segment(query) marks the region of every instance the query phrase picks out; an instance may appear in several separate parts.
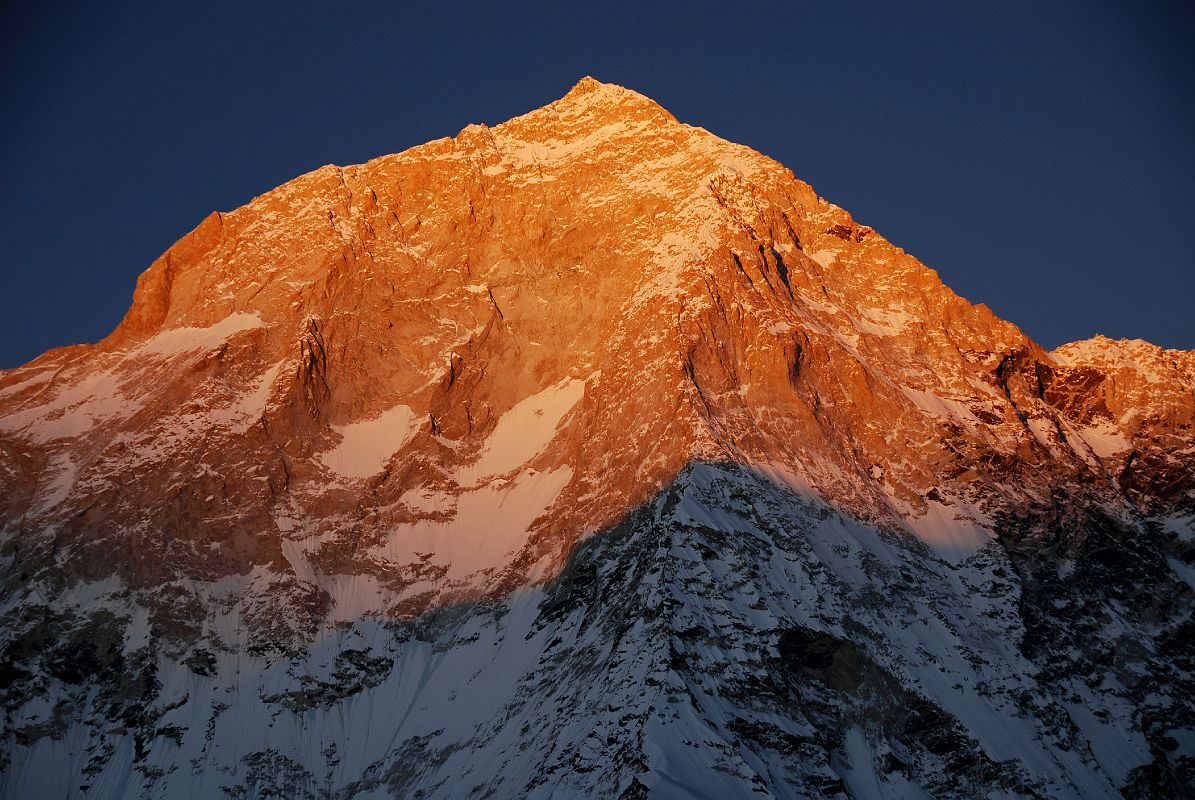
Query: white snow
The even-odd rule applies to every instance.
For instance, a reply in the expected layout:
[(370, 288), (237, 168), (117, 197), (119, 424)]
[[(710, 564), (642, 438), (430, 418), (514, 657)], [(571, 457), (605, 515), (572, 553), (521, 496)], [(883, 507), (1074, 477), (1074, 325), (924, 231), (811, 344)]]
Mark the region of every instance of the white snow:
[(0, 389), (0, 397), (4, 397), (16, 393), (29, 387), (43, 383), (52, 378), (55, 372), (52, 368), (35, 373), (21, 381)]
[(0, 419), (0, 430), (19, 432), (40, 441), (73, 438), (89, 431), (96, 425), (118, 417), (128, 411), (128, 400), (121, 390), (121, 380), (114, 370), (99, 370), (88, 375), (78, 382), (60, 389), (49, 402), (25, 407)]
[(837, 258), (837, 254), (831, 250), (822, 250), (811, 252), (807, 254), (811, 259), (823, 267), (829, 267), (833, 265)]
[(458, 471), (457, 479), (461, 486), (475, 486), (493, 476), (504, 475), (529, 462), (544, 450), (556, 435), (557, 428), (564, 417), (584, 396), (586, 381), (578, 379), (566, 379), (519, 402), (502, 416), (483, 447), (480, 457), (473, 465)]
[(63, 501), (70, 493), (76, 482), (78, 474), (78, 467), (69, 453), (56, 453), (51, 459), (47, 472), (52, 476), (44, 486), (40, 487), (39, 498), (40, 502), (34, 510), (35, 514), (50, 510)]
[(1110, 422), (1081, 428), (1078, 433), (1082, 439), (1091, 449), (1094, 453), (1102, 458), (1108, 458), (1128, 450), (1132, 445), (1126, 436)]
[(976, 553), (995, 537), (991, 531), (975, 522), (960, 510), (934, 500), (928, 500), (926, 513), (919, 515), (913, 514), (910, 509), (903, 514), (905, 528), (944, 559), (956, 563), (962, 562)]
[(392, 563), (405, 564), (415, 562), (420, 554), (433, 554), (431, 563), (450, 567), (446, 578), (453, 580), (471, 575), (481, 570), (502, 568), (525, 545), (530, 526), (556, 499), (572, 477), (572, 468), (563, 467), (546, 473), (529, 469), (520, 473), (511, 481), (498, 480), (455, 497), (447, 494), (413, 491), (404, 496), (403, 501), (422, 510), (441, 510), (454, 514), (449, 521), (424, 521), (396, 528), (387, 544), (372, 551), (375, 556)]
[[(958, 721), (981, 753), (1024, 770), (1044, 797), (1116, 797), (1118, 780), (1150, 756), (1141, 735), (1120, 728), (1134, 710), (1104, 692), (1089, 692), (1077, 679), (1059, 697), (1077, 726), (1078, 744), (1063, 743), (1024, 707), (1024, 700), (1051, 701), (1020, 649), (1019, 589), (1000, 547), (960, 565), (928, 558), (905, 540), (828, 510), (815, 498), (746, 472), (702, 465), (652, 505), (651, 519), (626, 546), (643, 547), (664, 573), (626, 577), (621, 548), (593, 555), (595, 585), (619, 590), (614, 600), (556, 605), (542, 587), (523, 588), (500, 602), (452, 606), (399, 636), (394, 621), (374, 618), (386, 589), (373, 575), (319, 575), (297, 541), (283, 540), (283, 553), (302, 582), (319, 582), (336, 606), (326, 626), (294, 657), (262, 658), (245, 651), (256, 639), (239, 617), (247, 602), (270, 603), (268, 567), (195, 587), (205, 595), (203, 628), (228, 648), (213, 648), (217, 674), (200, 677), (168, 657), (159, 658), (158, 729), (178, 726), (180, 742), (159, 735), (148, 740), (144, 772), (134, 768), (132, 731), (97, 734), (91, 723), (72, 722), (61, 737), (48, 735), (17, 754), (0, 784), (3, 796), (71, 795), (99, 741), (115, 748), (88, 781), (95, 797), (220, 796), (224, 788), (254, 784), (249, 757), (272, 749), (289, 761), (266, 763), (258, 793), (297, 797), (305, 785), (366, 798), (388, 796), (389, 778), (414, 764), (413, 787), (452, 797), (478, 792), (534, 798), (591, 795), (602, 770), (632, 770), (658, 797), (740, 797), (756, 776), (773, 781), (794, 767), (790, 749), (741, 747), (732, 729), (737, 722), (764, 723), (789, 736), (810, 737), (817, 733), (794, 707), (742, 702), (724, 691), (774, 670), (775, 634), (794, 623), (854, 640), (883, 669)], [(452, 522), (422, 522), (396, 530), (389, 545), (371, 554), (400, 562), (429, 553), (447, 553), (453, 565), (449, 578), (497, 563), (494, 553), (518, 551), (522, 542), (505, 534), (529, 526), (569, 479), (568, 469), (541, 473), (529, 469), (464, 494), (421, 497), (421, 506), (457, 514)], [(856, 797), (925, 798), (916, 768), (907, 776), (882, 770), (890, 746), (866, 719), (846, 724), (823, 779), (841, 778)], [(75, 585), (62, 600), (73, 606), (108, 607), (130, 619), (124, 652), (149, 644), (150, 619), (118, 581)], [(340, 656), (349, 649), (392, 662), (372, 685), (355, 688)], [(294, 713), (273, 698), (321, 685), (349, 691)], [(50, 719), (62, 690), (32, 699), (13, 718), (24, 726)], [(699, 626), (710, 634), (683, 645), (689, 669), (668, 666), (673, 634)], [(634, 741), (640, 761), (612, 759), (608, 741)], [(287, 789), (287, 771), (300, 765), (312, 775)], [(666, 537), (653, 525), (682, 526)], [(570, 762), (599, 770), (554, 769)]]
[(903, 394), (921, 410), (932, 416), (956, 420), (976, 426), (980, 422), (965, 404), (952, 399), (944, 398), (932, 392), (913, 388), (902, 384), (900, 388)]
[(914, 316), (906, 311), (894, 309), (874, 308), (868, 308), (861, 311), (862, 318), (851, 318), (858, 330), (880, 336), (894, 336), (901, 335), (907, 325), (915, 320)]
[(620, 120), (601, 127), (585, 136), (564, 140), (556, 139), (540, 141), (522, 141), (511, 138), (499, 138), (505, 159), (509, 162), (554, 162), (565, 161), (587, 151), (603, 145), (612, 138), (634, 133), (635, 129)]
[(1057, 430), (1054, 424), (1053, 420), (1038, 417), (1026, 420), (1026, 425), (1033, 435), (1039, 444), (1048, 449), (1052, 449), (1052, 444), (1057, 436)]
[(387, 460), (410, 440), (418, 430), (418, 423), (410, 406), (399, 404), (370, 419), (332, 428), (343, 437), (334, 448), (320, 455), (320, 460), (333, 471), (343, 476), (354, 479), (365, 478), (381, 472)]
[(206, 419), (216, 423), (230, 426), (237, 432), (243, 433), (262, 416), (266, 408), (274, 383), (288, 360), (283, 359), (266, 369), (258, 378), (252, 389), (239, 396), (234, 402), (224, 407), (211, 410), (206, 415)]
[(258, 314), (239, 312), (230, 315), (214, 325), (206, 328), (184, 327), (161, 332), (140, 345), (133, 354), (151, 354), (169, 356), (201, 349), (211, 349), (221, 344), (236, 333), (266, 326)]
[(858, 727), (852, 727), (846, 733), (843, 744), (845, 762), (839, 768), (852, 797), (865, 798), (883, 798), (887, 796), (875, 767), (876, 754), (864, 731)]

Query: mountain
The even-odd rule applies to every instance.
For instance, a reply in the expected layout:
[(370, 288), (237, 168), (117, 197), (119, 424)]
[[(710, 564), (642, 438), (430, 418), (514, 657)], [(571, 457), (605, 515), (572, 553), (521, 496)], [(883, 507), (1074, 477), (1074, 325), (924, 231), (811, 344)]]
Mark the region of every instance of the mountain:
[(1098, 338), (1046, 352), (1013, 325), (955, 295), (937, 275), (765, 156), (678, 121), (646, 96), (586, 77), (558, 101), (492, 128), (481, 126), (355, 167), (323, 167), (200, 224), (142, 274), (125, 320), (101, 343), (57, 349), (0, 376), (0, 696), (4, 709), (0, 796), (93, 798), (840, 797), (1192, 797), (1195, 771), (1195, 353)]

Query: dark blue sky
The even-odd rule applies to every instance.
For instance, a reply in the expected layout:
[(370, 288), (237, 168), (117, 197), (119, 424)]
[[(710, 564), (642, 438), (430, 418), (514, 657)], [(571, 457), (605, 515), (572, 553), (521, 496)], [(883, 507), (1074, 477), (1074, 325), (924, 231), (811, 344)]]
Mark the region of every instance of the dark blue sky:
[(53, 346), (98, 339), (113, 328), (127, 307), (137, 274), (213, 209), (228, 210), (300, 173), (327, 163), (350, 164), (456, 132), (469, 122), (496, 123), (556, 99), (584, 74), (629, 86), (654, 98), (681, 119), (776, 157), (825, 196), (934, 268), (962, 295), (1015, 322), (1047, 347), (1096, 334), (1145, 338), (1170, 347), (1195, 348), (1195, 196), (1195, 26), (1191, 4), (1023, 2), (1003, 3), (649, 3), (575, 4), (159, 3), (5, 5), (0, 14), (0, 169), (1, 368), (14, 366)]

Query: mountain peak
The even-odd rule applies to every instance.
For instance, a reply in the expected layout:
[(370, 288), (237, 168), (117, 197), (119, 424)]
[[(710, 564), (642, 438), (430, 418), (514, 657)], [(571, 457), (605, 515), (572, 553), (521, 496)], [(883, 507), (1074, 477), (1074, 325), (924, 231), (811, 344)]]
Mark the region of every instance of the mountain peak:
[(0, 796), (124, 797), (375, 794), (461, 796), (844, 796), (918, 792), (1046, 798), (1168, 796), (1195, 777), (1191, 685), (1195, 508), (1195, 355), (1097, 337), (1048, 354), (1014, 327), (955, 295), (928, 269), (763, 155), (676, 120), (643, 94), (585, 77), (563, 97), (521, 117), (351, 167), (323, 167), (201, 223), (148, 269), (117, 335), (0, 373), (0, 672)]
[(627, 91), (624, 87), (600, 81), (590, 75), (586, 75), (579, 80), (569, 91), (565, 97), (586, 95), (606, 89), (610, 89)]
[(652, 122), (661, 124), (676, 123), (675, 117), (651, 98), (620, 85), (600, 81), (590, 76), (585, 76), (578, 81), (562, 98), (526, 116), (532, 116), (550, 109), (553, 114), (569, 119), (596, 121), (600, 124), (609, 124), (616, 121), (635, 122)]

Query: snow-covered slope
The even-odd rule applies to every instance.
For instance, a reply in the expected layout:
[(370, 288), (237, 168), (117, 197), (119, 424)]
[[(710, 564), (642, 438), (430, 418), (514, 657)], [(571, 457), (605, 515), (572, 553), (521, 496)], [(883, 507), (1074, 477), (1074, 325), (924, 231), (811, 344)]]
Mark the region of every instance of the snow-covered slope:
[(1046, 353), (1012, 325), (954, 295), (932, 272), (762, 155), (681, 123), (642, 95), (586, 78), (559, 101), (492, 129), (483, 126), (354, 168), (325, 167), (201, 224), (142, 275), (128, 316), (103, 343), (58, 350), (0, 376), (1, 693), (5, 710), (0, 792), (4, 797), (452, 797), (495, 796), (1056, 797), (1183, 796), (1195, 776), (1192, 607), (1195, 576), (1195, 354), (1097, 338)]
[[(1153, 602), (1118, 602), (1116, 619), (1079, 602), (1136, 582), (1104, 574), (1100, 559), (1080, 560), (1035, 615), (1034, 579), (994, 540), (963, 562), (939, 558), (914, 538), (859, 522), (738, 464), (697, 464), (612, 530), (586, 540), (558, 578), (496, 601), (450, 605), (409, 621), (364, 617), (320, 632), (303, 650), (284, 656), (262, 654), (216, 591), (190, 623), (214, 631), (209, 647), (179, 659), (156, 649), (152, 619), (121, 621), (121, 586), (76, 588), (60, 598), (75, 609), (59, 626), (45, 654), (57, 715), (41, 699), (20, 706), (13, 723), (31, 740), (4, 772), (9, 796), (95, 796), (206, 797), (527, 797), (594, 796), (1119, 797), (1121, 788), (1180, 791), (1150, 750), (1160, 742), (1189, 743), (1191, 675), (1164, 668), (1162, 658), (1191, 650), (1182, 623), (1163, 600), (1182, 598), (1189, 630), (1189, 592), (1158, 562), (1164, 558), (1138, 531), (1115, 552), (1144, 562)], [(48, 717), (40, 736), (29, 731), (40, 714)]]

